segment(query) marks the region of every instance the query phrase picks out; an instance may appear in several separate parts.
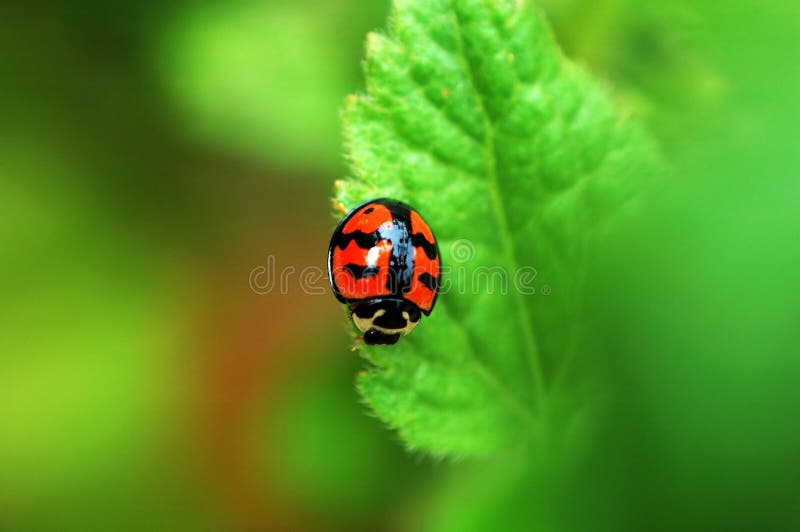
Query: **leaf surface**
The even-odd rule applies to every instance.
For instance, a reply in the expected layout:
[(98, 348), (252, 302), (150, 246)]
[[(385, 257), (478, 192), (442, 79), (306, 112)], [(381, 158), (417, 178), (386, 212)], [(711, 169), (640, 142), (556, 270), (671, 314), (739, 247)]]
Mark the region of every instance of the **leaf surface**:
[(620, 114), (608, 92), (586, 72), (564, 58), (537, 9), (525, 2), (478, 0), (395, 0), (388, 33), (368, 35), (366, 65), (367, 94), (349, 97), (343, 114), (346, 143), (353, 176), (337, 183), (336, 199), (349, 208), (369, 198), (387, 196), (407, 202), (421, 212), (436, 233), (442, 255), (444, 275), (442, 292), (432, 315), (394, 347), (365, 347), (361, 350), (371, 367), (358, 378), (359, 391), (378, 417), (397, 430), (408, 447), (439, 456), (480, 455), (542, 435), (549, 388), (558, 373), (577, 354), (583, 279), (593, 240), (620, 209), (634, 201), (662, 168), (656, 149), (638, 123)]

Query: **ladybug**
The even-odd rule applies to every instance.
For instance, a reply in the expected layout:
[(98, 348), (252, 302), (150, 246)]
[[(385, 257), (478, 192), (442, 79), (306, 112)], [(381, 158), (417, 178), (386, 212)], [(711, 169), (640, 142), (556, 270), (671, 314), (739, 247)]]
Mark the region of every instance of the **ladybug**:
[(332, 236), (328, 253), (328, 273), (332, 291), (339, 301), (349, 305), (352, 320), (363, 335), (364, 342), (369, 345), (394, 345), (401, 335), (407, 335), (419, 322), (422, 314), (429, 315), (434, 306), (440, 286), (440, 260), (437, 242), (432, 231), (416, 210), (402, 202), (385, 197), (364, 202), (350, 211), (337, 226)]

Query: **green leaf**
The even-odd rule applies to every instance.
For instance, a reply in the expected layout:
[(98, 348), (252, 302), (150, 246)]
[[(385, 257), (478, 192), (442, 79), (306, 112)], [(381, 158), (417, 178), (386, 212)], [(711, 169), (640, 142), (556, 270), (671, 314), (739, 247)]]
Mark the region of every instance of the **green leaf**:
[(504, 447), (547, 438), (549, 408), (555, 376), (576, 356), (581, 318), (582, 280), (593, 242), (616, 213), (636, 199), (661, 169), (658, 153), (640, 126), (620, 113), (606, 90), (587, 73), (564, 58), (537, 10), (525, 2), (480, 0), (395, 0), (388, 34), (373, 33), (368, 36), (366, 66), (367, 94), (349, 97), (343, 116), (346, 140), (353, 176), (337, 183), (337, 200), (349, 208), (371, 197), (387, 196), (406, 201), (420, 211), (438, 236), (445, 273), (443, 292), (432, 315), (394, 347), (365, 347), (361, 350), (371, 367), (358, 378), (358, 389), (378, 417), (397, 430), (408, 447), (440, 456), (483, 455)]

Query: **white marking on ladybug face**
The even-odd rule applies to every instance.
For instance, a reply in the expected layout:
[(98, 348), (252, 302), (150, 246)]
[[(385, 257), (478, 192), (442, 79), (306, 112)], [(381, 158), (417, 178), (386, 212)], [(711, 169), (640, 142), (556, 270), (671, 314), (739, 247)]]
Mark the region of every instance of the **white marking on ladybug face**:
[(352, 316), (354, 323), (361, 332), (366, 332), (371, 329), (373, 329), (388, 335), (394, 335), (398, 334), (405, 335), (409, 334), (416, 326), (419, 323), (410, 321), (410, 317), (408, 312), (403, 311), (402, 315), (406, 322), (406, 326), (399, 329), (390, 329), (374, 325), (373, 326), (374, 320), (386, 314), (385, 309), (379, 309), (371, 318), (361, 318), (354, 313)]
[[(387, 333), (390, 334), (399, 334), (406, 335), (410, 333), (416, 326), (418, 322), (412, 322), (407, 320), (407, 324), (404, 328), (396, 330), (392, 333)], [(385, 333), (388, 331), (380, 331)]]
[(368, 318), (362, 318), (353, 313), (352, 318), (357, 327), (361, 332), (365, 332), (372, 328), (373, 328), (373, 321), (377, 318), (385, 314), (387, 312), (383, 309), (379, 309), (372, 317)]

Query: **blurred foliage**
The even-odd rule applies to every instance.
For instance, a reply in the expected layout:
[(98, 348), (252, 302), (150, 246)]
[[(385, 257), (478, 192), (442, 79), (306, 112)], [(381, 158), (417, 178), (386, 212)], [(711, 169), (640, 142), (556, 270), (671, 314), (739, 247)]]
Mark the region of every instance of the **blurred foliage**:
[(266, 421), (258, 420), (264, 434), (255, 440), (260, 449), (262, 472), (273, 478), (283, 493), (296, 500), (302, 501), (312, 515), (317, 516), (317, 525), (343, 529), (366, 528), (381, 521), (382, 502), (388, 500), (401, 501), (408, 490), (424, 479), (424, 474), (430, 472), (430, 466), (422, 463), (410, 469), (401, 446), (386, 447), (386, 432), (371, 419), (365, 416), (363, 406), (354, 400), (352, 387), (342, 387), (341, 382), (352, 382), (352, 375), (359, 365), (356, 356), (341, 364), (333, 355), (312, 368), (302, 367), (296, 372), (287, 374), (285, 383), (276, 387), (281, 407), (279, 412)]
[(165, 28), (163, 44), (156, 51), (166, 84), (183, 116), (187, 134), (253, 158), (288, 167), (318, 172), (321, 176), (341, 169), (338, 112), (342, 96), (357, 85), (358, 60), (363, 38), (354, 33), (340, 31), (344, 26), (365, 27), (376, 24), (386, 8), (382, 3), (326, 0), (302, 3), (285, 0), (259, 1), (238, 0), (228, 3), (191, 5), (171, 18)]
[(669, 153), (692, 144), (698, 137), (687, 134), (687, 129), (702, 136), (710, 134), (720, 124), (709, 120), (709, 113), (715, 111), (726, 91), (727, 83), (715, 64), (689, 43), (689, 32), (703, 31), (703, 20), (695, 6), (677, 1), (635, 2), (631, 0), (598, 0), (594, 2), (579, 0), (542, 0), (560, 42), (569, 56), (588, 66), (590, 70), (613, 86), (621, 104), (647, 121), (652, 131), (661, 138), (663, 148)]
[[(618, 210), (642, 195), (663, 167), (651, 140), (635, 121), (620, 119), (611, 99), (593, 80), (562, 57), (536, 9), (508, 2), (395, 2), (390, 35), (370, 34), (366, 63), (367, 95), (349, 98), (344, 114), (345, 134), (355, 177), (338, 183), (337, 199), (348, 208), (374, 197), (395, 197), (417, 208), (435, 230), (450, 277), (465, 276), (465, 287), (452, 286), (438, 301), (436, 312), (414, 334), (390, 350), (382, 346), (361, 349), (374, 368), (359, 378), (359, 389), (377, 414), (398, 431), (408, 446), (444, 457), (483, 454), (530, 440), (550, 439), (548, 385), (573, 353), (581, 318), (582, 280), (592, 242)], [(517, 276), (522, 265), (535, 267), (535, 285), (520, 286)], [(479, 287), (475, 281), (480, 272), (492, 272), (492, 278)], [(507, 283), (505, 290), (493, 275), (499, 271)], [(544, 286), (555, 287), (553, 294), (541, 295)]]
[(404, 453), (392, 435), (362, 413), (352, 379), (357, 363), (337, 322), (340, 314), (334, 299), (292, 292), (258, 297), (247, 289), (248, 272), (273, 251), (282, 265), (322, 265), (331, 223), (327, 211), (330, 179), (343, 171), (336, 113), (346, 92), (359, 91), (359, 63), (365, 33), (383, 25), (389, 3), (343, 1), (231, 3), (101, 1), (0, 4), (0, 198), (5, 216), (0, 238), (3, 335), (0, 339), (0, 521), (2, 530), (507, 529), (594, 530), (796, 530), (798, 513), (797, 368), (798, 209), (800, 162), (794, 145), (799, 119), (798, 3), (785, 1), (722, 3), (661, 0), (644, 4), (621, 0), (542, 0), (566, 55), (609, 83), (623, 108), (644, 118), (675, 166), (673, 181), (591, 263), (585, 357), (562, 385), (593, 406), (565, 420), (563, 443), (554, 453), (439, 464)]

